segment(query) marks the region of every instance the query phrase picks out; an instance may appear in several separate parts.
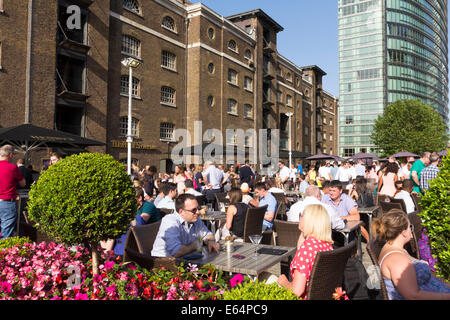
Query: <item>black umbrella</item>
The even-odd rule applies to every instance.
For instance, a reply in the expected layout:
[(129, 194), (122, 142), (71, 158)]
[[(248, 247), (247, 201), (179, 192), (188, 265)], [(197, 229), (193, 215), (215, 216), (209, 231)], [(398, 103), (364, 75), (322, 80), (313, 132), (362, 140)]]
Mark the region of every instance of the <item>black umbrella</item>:
[(356, 160), (362, 159), (366, 159), (379, 160), (380, 158), (375, 155), (366, 153), (360, 152), (351, 157), (351, 159)]
[(306, 158), (306, 160), (330, 160), (341, 161), (344, 159), (338, 156), (325, 154), (318, 154)]
[(25, 159), (27, 160), (28, 153), (33, 150), (40, 147), (72, 147), (77, 148), (89, 146), (100, 146), (105, 145), (105, 143), (61, 131), (40, 127), (30, 124), (24, 124), (5, 128), (0, 128), (0, 145), (9, 144), (14, 146), (19, 150), (25, 153)]
[(419, 158), (420, 156), (416, 154), (404, 151), (400, 151), (402, 152), (397, 152), (397, 153), (391, 156), (392, 157), (398, 158), (407, 157), (412, 157)]

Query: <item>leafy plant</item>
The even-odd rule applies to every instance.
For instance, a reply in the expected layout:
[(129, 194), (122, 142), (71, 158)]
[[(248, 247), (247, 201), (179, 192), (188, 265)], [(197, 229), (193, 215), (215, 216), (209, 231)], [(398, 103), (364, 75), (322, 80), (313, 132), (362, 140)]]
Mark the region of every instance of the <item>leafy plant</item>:
[(441, 150), (445, 148), (449, 138), (446, 132), (446, 125), (441, 115), (430, 106), (419, 100), (409, 99), (411, 100), (400, 100), (387, 106), (382, 114), (375, 121), (371, 139), (372, 143), (376, 145), (384, 156), (388, 156), (400, 151), (407, 151), (421, 155), (424, 151), (437, 150)]
[(424, 209), (418, 214), (421, 216), (424, 228), (429, 239), (432, 255), (437, 258), (437, 262), (435, 266), (437, 275), (450, 280), (450, 156), (445, 156), (440, 166), (440, 171), (436, 178), (432, 180), (430, 185), (425, 194), (420, 200), (420, 206)]
[(45, 233), (58, 242), (62, 242), (69, 245), (80, 244), (91, 248), (93, 260), (93, 268), (94, 274), (98, 273), (98, 243), (103, 240), (114, 239), (120, 236), (127, 231), (129, 224), (136, 214), (137, 206), (131, 180), (127, 175), (122, 164), (115, 160), (110, 155), (95, 153), (84, 153), (67, 157), (50, 166), (40, 177), (36, 184), (32, 185), (29, 195), (28, 207), (29, 217), (38, 224), (38, 229)]
[(0, 240), (0, 252), (3, 248), (4, 249), (12, 248), (16, 246), (22, 247), (25, 243), (28, 243), (32, 241), (27, 237), (11, 237), (4, 239)]
[(302, 300), (298, 297), (291, 291), (281, 287), (277, 283), (267, 284), (263, 281), (261, 282), (257, 280), (255, 281), (245, 281), (235, 286), (229, 291), (224, 292), (223, 297), (224, 300)]

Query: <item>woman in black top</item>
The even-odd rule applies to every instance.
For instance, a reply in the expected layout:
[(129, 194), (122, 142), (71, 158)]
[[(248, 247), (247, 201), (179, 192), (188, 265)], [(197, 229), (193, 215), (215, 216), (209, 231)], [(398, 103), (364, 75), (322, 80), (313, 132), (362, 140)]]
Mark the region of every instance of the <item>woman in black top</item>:
[(242, 203), (242, 190), (238, 188), (234, 188), (229, 191), (228, 195), (230, 200), (230, 205), (226, 213), (226, 228), (234, 235), (241, 238), (243, 237), (244, 229), (244, 225), (248, 207), (245, 203)]

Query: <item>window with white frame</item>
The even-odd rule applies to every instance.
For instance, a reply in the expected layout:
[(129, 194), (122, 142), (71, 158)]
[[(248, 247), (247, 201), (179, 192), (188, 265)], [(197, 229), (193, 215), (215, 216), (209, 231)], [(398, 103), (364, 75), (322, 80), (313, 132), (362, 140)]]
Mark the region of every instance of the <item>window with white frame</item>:
[(140, 40), (137, 39), (133, 37), (127, 35), (123, 35), (122, 38), (122, 49), (121, 49), (123, 54), (129, 55), (140, 58), (140, 50), (141, 44)]
[[(128, 95), (129, 93), (129, 76), (127, 75), (122, 75), (121, 78), (121, 94)], [(140, 95), (140, 80), (134, 77), (132, 79), (132, 97), (139, 97)]]
[(169, 16), (165, 16), (162, 21), (162, 24), (161, 24), (163, 27), (172, 31), (176, 31), (175, 23), (174, 19)]
[(244, 104), (244, 117), (247, 118), (253, 118), (253, 107), (249, 104)]
[(229, 69), (228, 72), (228, 81), (229, 83), (234, 85), (238, 85), (238, 81), (237, 72), (235, 70), (231, 69)]
[(167, 141), (174, 141), (174, 125), (173, 123), (163, 122), (164, 123), (160, 123), (160, 140)]
[(226, 138), (227, 145), (237, 145), (237, 134), (235, 133), (236, 134), (231, 134), (227, 133)]
[(228, 43), (228, 49), (233, 50), (231, 51), (237, 52), (237, 45), (235, 41), (234, 40), (230, 40)]
[(253, 91), (253, 82), (252, 78), (245, 76), (244, 79), (244, 89), (249, 91)]
[[(128, 117), (122, 117), (120, 118), (119, 129), (119, 135), (122, 136), (127, 136), (128, 132)], [(132, 118), (131, 127), (131, 135), (135, 137), (139, 136), (138, 135), (138, 128), (139, 120), (135, 118)]]
[(330, 141), (333, 141), (333, 134), (330, 133), (329, 137)]
[(238, 108), (237, 101), (233, 99), (228, 99), (228, 113), (235, 115), (237, 115), (238, 112), (237, 109)]
[(282, 93), (281, 91), (277, 91), (276, 93), (277, 97), (277, 102), (281, 103), (283, 102), (282, 97)]
[(161, 96), (160, 101), (161, 103), (170, 105), (175, 106), (176, 102), (175, 95), (175, 89), (172, 88), (167, 86), (162, 86), (161, 89)]
[(245, 147), (253, 147), (253, 135), (249, 136), (250, 135), (246, 135), (244, 138), (244, 143)]
[(286, 80), (292, 82), (292, 76), (290, 72), (287, 72), (286, 76)]
[(133, 12), (140, 14), (141, 12), (139, 2), (136, 0), (123, 0), (123, 7)]
[(172, 70), (176, 70), (176, 55), (168, 51), (163, 50), (162, 53), (161, 66)]

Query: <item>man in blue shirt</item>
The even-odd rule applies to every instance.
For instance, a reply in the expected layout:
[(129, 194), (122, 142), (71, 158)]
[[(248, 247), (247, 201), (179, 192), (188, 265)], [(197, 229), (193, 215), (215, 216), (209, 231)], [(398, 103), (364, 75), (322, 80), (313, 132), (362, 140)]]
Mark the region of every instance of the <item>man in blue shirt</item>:
[(300, 162), (298, 162), (297, 165), (297, 175), (299, 174), (303, 174), (303, 168)]
[(188, 194), (182, 194), (176, 200), (176, 211), (172, 214), (167, 215), (163, 218), (150, 255), (157, 257), (173, 257), (178, 258), (194, 252), (197, 248), (200, 240), (208, 246), (209, 253), (213, 250), (219, 252), (219, 245), (215, 240), (214, 236), (199, 217), (198, 203), (194, 195)]
[(277, 202), (275, 198), (271, 193), (267, 191), (265, 183), (260, 182), (255, 185), (255, 194), (259, 199), (258, 207), (268, 205), (264, 218), (262, 231), (273, 229), (273, 220), (274, 220), (277, 208)]

